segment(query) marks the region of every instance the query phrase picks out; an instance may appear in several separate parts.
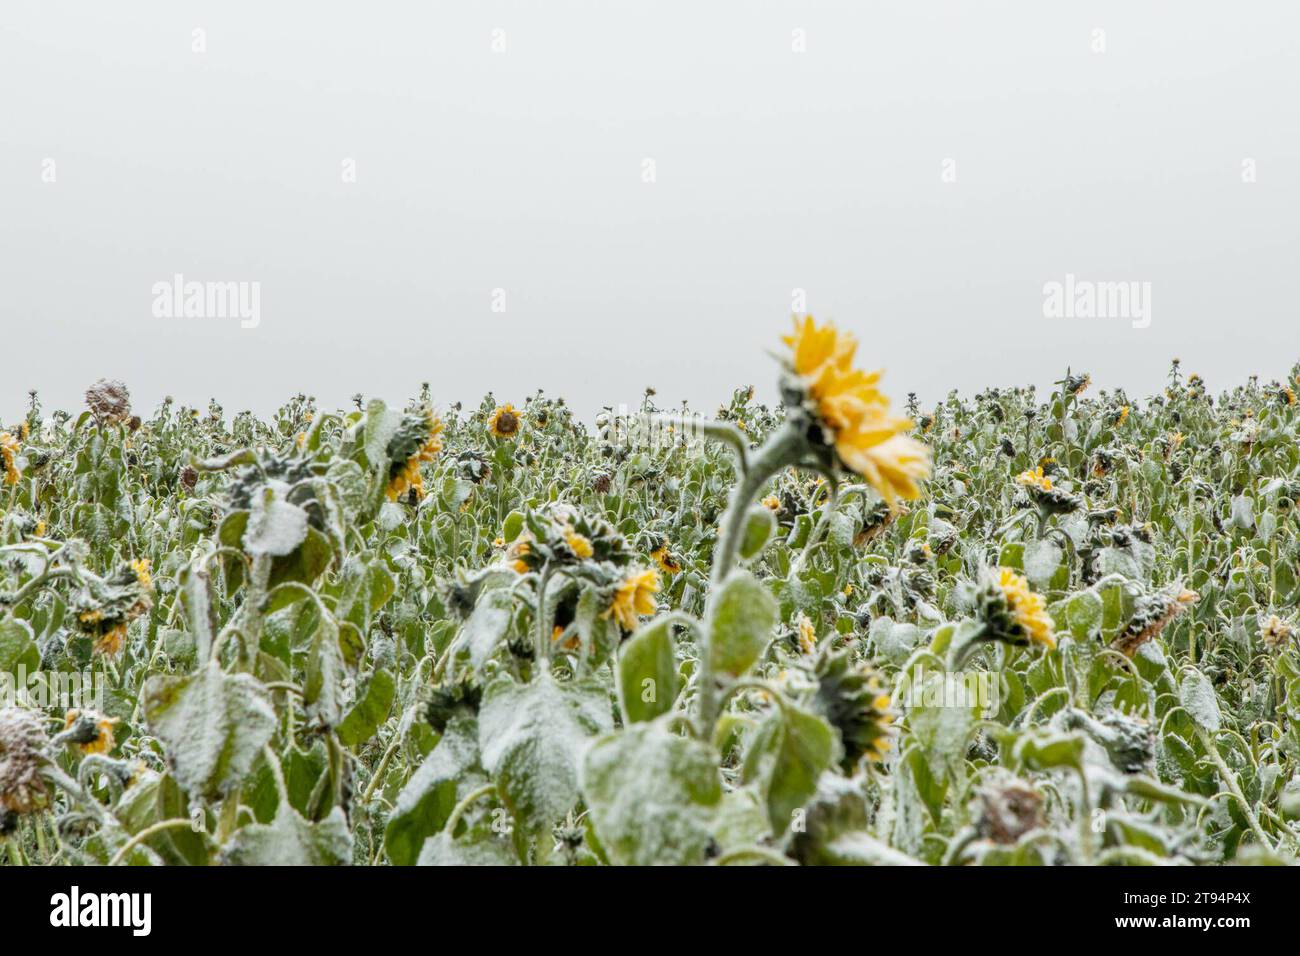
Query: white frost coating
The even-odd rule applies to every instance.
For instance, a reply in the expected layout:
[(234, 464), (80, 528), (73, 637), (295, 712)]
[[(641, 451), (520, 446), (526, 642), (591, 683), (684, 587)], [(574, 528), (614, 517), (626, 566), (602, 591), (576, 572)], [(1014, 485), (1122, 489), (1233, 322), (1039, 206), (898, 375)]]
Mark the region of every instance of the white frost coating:
[(266, 690), (249, 674), (225, 675), (216, 662), (211, 662), (192, 675), (184, 677), (156, 676), (147, 681), (143, 691), (146, 717), (153, 733), (165, 744), (177, 780), (190, 795), (220, 798), (242, 782), (276, 729), (277, 719)]
[(577, 766), (581, 751), (588, 739), (612, 728), (609, 697), (603, 687), (574, 683), (558, 684), (546, 674), (529, 685), (518, 685), (506, 677), (493, 682), (485, 691), (479, 718), (479, 738), (483, 764), (501, 788), (513, 812), (521, 815), (532, 828), (549, 825), (568, 811), (578, 799)]
[(308, 524), (307, 512), (285, 500), (289, 487), (284, 481), (270, 480), (261, 494), (254, 497), (250, 516), (243, 540), (244, 550), (253, 555), (285, 556), (292, 553), (306, 539)]
[(1023, 557), (1023, 564), (1026, 577), (1036, 587), (1042, 587), (1049, 584), (1061, 563), (1062, 553), (1060, 546), (1050, 539), (1040, 539), (1029, 544), (1025, 549)]
[(668, 733), (659, 722), (635, 725), (626, 731), (599, 739), (585, 753), (582, 768), (582, 790), (601, 843), (613, 863), (625, 865), (688, 865), (702, 862), (721, 803), (721, 782), (714, 753), (704, 744)]
[(1188, 673), (1183, 682), (1180, 693), (1182, 705), (1201, 729), (1211, 733), (1217, 732), (1221, 727), (1221, 714), (1214, 690), (1208, 679), (1198, 671), (1193, 670)]

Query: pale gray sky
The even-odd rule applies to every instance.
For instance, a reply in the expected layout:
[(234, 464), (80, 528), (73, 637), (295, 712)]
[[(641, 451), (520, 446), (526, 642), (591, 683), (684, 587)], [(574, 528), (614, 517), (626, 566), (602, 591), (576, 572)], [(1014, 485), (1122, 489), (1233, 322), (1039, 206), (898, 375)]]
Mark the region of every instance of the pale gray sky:
[[(357, 391), (403, 401), (429, 379), (439, 400), (475, 402), (488, 389), (516, 401), (537, 386), (566, 395), (582, 412), (637, 399), (644, 384), (708, 408), (751, 381), (770, 397), (776, 369), (765, 352), (787, 328), (793, 289), (806, 289), (808, 309), (860, 333), (864, 364), (887, 366), (886, 386), (897, 398), (1053, 379), (1070, 363), (1104, 387), (1158, 388), (1173, 354), (1217, 389), (1254, 373), (1277, 378), (1300, 354), (1295, 284), (1300, 253), (1299, 4), (1164, 2), (573, 2), (25, 2), (4, 0), (0, 27), (0, 418), (14, 418), (34, 385), (52, 406), (79, 407), (82, 388), (101, 375), (125, 379), (145, 411), (161, 398), (267, 411), (299, 389), (335, 406)], [(154, 318), (152, 286), (178, 272), (188, 280), (260, 282), (260, 325), (243, 330), (237, 318)], [(1151, 327), (1123, 319), (1043, 318), (1043, 284), (1065, 278), (1151, 282)], [(505, 312), (493, 312), (493, 289), (505, 289)]]

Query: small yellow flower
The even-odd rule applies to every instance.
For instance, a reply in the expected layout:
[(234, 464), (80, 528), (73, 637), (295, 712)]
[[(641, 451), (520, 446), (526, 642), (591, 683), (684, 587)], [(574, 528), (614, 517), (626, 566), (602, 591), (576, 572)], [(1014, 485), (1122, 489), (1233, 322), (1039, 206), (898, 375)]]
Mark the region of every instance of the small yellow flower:
[(499, 439), (512, 439), (518, 435), (521, 425), (521, 418), (517, 410), (511, 404), (507, 403), (496, 408), (489, 419), (489, 429), (492, 435)]
[(781, 506), (780, 499), (775, 495), (768, 495), (761, 502), (764, 507), (774, 512), (780, 511)]
[(633, 569), (617, 587), (610, 607), (605, 612), (603, 617), (616, 619), (624, 630), (631, 631), (636, 628), (639, 616), (652, 614), (656, 609), (655, 595), (660, 591), (660, 581), (658, 573), (651, 569), (637, 570)]
[(131, 561), (131, 567), (135, 574), (138, 582), (142, 587), (147, 588), (152, 587), (151, 562), (149, 558), (141, 558)]
[(47, 529), (46, 521), (40, 518), (34, 531), (34, 536), (39, 538), (45, 536)]
[(1116, 423), (1115, 421), (1116, 426), (1122, 425), (1128, 418), (1130, 411), (1130, 406), (1125, 405), (1120, 408)]
[(1032, 591), (1026, 579), (1010, 568), (1002, 567), (999, 571), (999, 587), (1006, 599), (1013, 617), (1029, 639), (1051, 648), (1055, 648), (1054, 623), (1046, 611), (1045, 601), (1042, 596)]
[(306, 442), (306, 432), (299, 432), (296, 436), (295, 441), (296, 447), (300, 449), (305, 448)]

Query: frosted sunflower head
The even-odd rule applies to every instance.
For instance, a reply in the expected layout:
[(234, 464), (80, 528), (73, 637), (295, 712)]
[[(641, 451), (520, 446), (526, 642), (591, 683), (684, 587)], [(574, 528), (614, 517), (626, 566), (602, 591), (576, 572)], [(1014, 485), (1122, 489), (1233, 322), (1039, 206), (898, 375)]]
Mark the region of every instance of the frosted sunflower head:
[(442, 435), (444, 424), (428, 405), (421, 405), (407, 412), (389, 442), (387, 449), (390, 464), (386, 494), (389, 500), (395, 501), (404, 493), (412, 491), (417, 499), (423, 497), (424, 491), (421, 463), (432, 461), (442, 449)]
[(1276, 651), (1287, 645), (1291, 640), (1294, 634), (1294, 626), (1275, 615), (1270, 615), (1261, 622), (1259, 634), (1261, 640), (1270, 651)]
[(651, 569), (631, 569), (615, 587), (609, 606), (602, 616), (608, 619), (612, 617), (626, 632), (635, 630), (639, 622), (639, 617), (653, 614), (657, 607), (655, 596), (661, 588), (659, 574)]
[(83, 711), (75, 709), (68, 711), (65, 716), (65, 729), (58, 739), (65, 743), (74, 745), (84, 754), (107, 754), (112, 751), (116, 744), (114, 730), (118, 720), (114, 718), (108, 718), (92, 711)]
[(18, 466), (19, 440), (8, 431), (0, 433), (0, 464), (3, 470), (3, 484), (8, 485), (15, 485), (21, 480), (21, 471)]
[(1174, 583), (1139, 597), (1134, 614), (1125, 628), (1112, 642), (1112, 646), (1131, 658), (1141, 646), (1159, 635), (1174, 620), (1199, 600), (1199, 595), (1178, 583)]
[(849, 774), (860, 760), (881, 761), (892, 746), (893, 723), (896, 715), (881, 675), (868, 663), (854, 661), (850, 650), (834, 652), (826, 650), (819, 654), (814, 667), (817, 688), (812, 702), (814, 710), (822, 716), (838, 731), (843, 747), (842, 765)]
[(858, 343), (851, 333), (839, 331), (831, 322), (819, 326), (810, 315), (794, 321), (794, 332), (782, 340), (789, 347), (788, 372), (782, 390), (787, 409), (805, 414), (809, 421), (809, 436), (816, 444), (831, 450), (841, 466), (862, 476), (892, 507), (898, 499), (914, 500), (921, 495), (920, 482), (930, 474), (929, 449), (906, 434), (913, 428), (912, 420), (891, 414), (889, 402), (877, 387), (881, 372), (865, 372), (852, 366)]
[(511, 404), (507, 403), (495, 408), (489, 417), (488, 428), (491, 434), (497, 439), (508, 440), (515, 438), (519, 433), (521, 426), (521, 415)]
[(27, 814), (44, 807), (47, 801), (48, 791), (41, 770), (46, 760), (44, 750), (49, 741), (38, 715), (13, 706), (0, 709), (0, 808), (14, 814)]

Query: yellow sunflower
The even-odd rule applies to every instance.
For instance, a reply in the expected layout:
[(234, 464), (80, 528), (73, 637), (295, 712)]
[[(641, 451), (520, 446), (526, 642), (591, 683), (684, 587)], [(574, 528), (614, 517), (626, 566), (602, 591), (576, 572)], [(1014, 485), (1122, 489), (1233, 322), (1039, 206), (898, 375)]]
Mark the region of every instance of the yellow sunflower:
[(671, 553), (667, 542), (665, 541), (658, 548), (651, 552), (651, 556), (662, 571), (669, 576), (677, 575), (682, 569), (682, 565)]
[(1046, 611), (1045, 601), (1042, 596), (1032, 591), (1026, 579), (1010, 568), (1002, 567), (999, 571), (998, 585), (1007, 602), (1013, 617), (1029, 639), (1051, 648), (1056, 646), (1053, 621)]
[(614, 617), (624, 630), (631, 631), (636, 628), (639, 616), (652, 614), (656, 609), (655, 595), (660, 591), (660, 581), (658, 573), (651, 569), (633, 569), (616, 588), (613, 601), (602, 617)]
[(593, 554), (593, 548), (589, 539), (571, 528), (566, 528), (563, 533), (564, 540), (576, 557), (584, 560), (590, 558)]
[(0, 432), (0, 458), (2, 458), (4, 475), (3, 482), (7, 485), (16, 485), (21, 478), (21, 473), (16, 464), (16, 459), (19, 446), (19, 441), (8, 432)]
[(519, 413), (511, 404), (507, 403), (496, 408), (489, 419), (489, 429), (492, 435), (499, 439), (512, 439), (518, 435), (521, 425), (521, 418)]
[[(114, 733), (114, 725), (119, 721), (115, 718), (108, 718), (92, 713), (86, 713), (86, 718), (94, 721), (95, 737), (87, 742), (75, 744), (83, 754), (106, 754), (112, 751), (116, 743)], [(65, 731), (70, 730), (82, 717), (81, 711), (75, 709), (67, 711), (65, 718)]]
[(444, 428), (444, 422), (430, 409), (426, 409), (425, 414), (426, 436), (418, 448), (396, 470), (392, 475), (386, 490), (386, 494), (389, 500), (395, 501), (409, 489), (414, 489), (417, 496), (422, 498), (424, 494), (423, 478), (420, 468), (422, 463), (432, 461), (442, 449), (441, 434)]
[(152, 587), (151, 564), (150, 558), (141, 558), (131, 561), (131, 567), (135, 574), (138, 582), (142, 587), (147, 588)]
[(1016, 482), (1022, 485), (1034, 487), (1044, 491), (1051, 491), (1053, 488), (1051, 478), (1045, 475), (1041, 466), (1032, 471), (1026, 471), (1017, 476)]
[(801, 377), (825, 427), (833, 434), (836, 451), (845, 466), (862, 476), (892, 507), (899, 498), (913, 500), (921, 496), (918, 482), (929, 475), (929, 453), (927, 447), (904, 434), (914, 426), (910, 420), (890, 414), (888, 399), (876, 388), (881, 376), (879, 371), (868, 373), (852, 367), (858, 343), (852, 334), (840, 331), (830, 322), (819, 327), (810, 315), (801, 321), (796, 317), (793, 334), (782, 339), (790, 347), (793, 372)]

